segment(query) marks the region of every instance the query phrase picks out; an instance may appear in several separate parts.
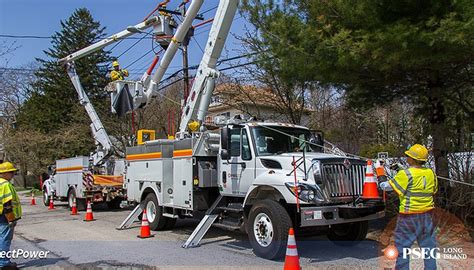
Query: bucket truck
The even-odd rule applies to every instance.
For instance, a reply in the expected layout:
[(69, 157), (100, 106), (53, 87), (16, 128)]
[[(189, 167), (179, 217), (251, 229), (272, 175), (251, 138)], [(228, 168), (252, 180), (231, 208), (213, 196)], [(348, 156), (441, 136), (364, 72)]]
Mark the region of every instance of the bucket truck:
[[(59, 61), (65, 66), (69, 77), (78, 95), (80, 104), (84, 107), (91, 121), (91, 131), (96, 144), (96, 150), (87, 157), (83, 156), (76, 157), (57, 160), (55, 166), (50, 172), (50, 178), (43, 183), (43, 202), (47, 206), (51, 197), (58, 200), (64, 201), (68, 201), (69, 207), (72, 207), (73, 200), (77, 199), (77, 206), (79, 210), (85, 210), (86, 206), (86, 199), (90, 200), (94, 203), (105, 202), (111, 208), (119, 208), (120, 204), (123, 200), (125, 195), (123, 188), (123, 177), (125, 169), (124, 159), (114, 151), (111, 140), (98, 116), (83, 87), (75, 68), (75, 61), (105, 47), (106, 46), (134, 34), (134, 30), (124, 30), (101, 41), (67, 56)], [(170, 19), (164, 16), (158, 17), (154, 16), (132, 27), (135, 31), (139, 31), (152, 27), (157, 27), (163, 24), (160, 19), (168, 21)]]
[[(324, 152), (322, 135), (313, 133), (304, 126), (237, 119), (216, 119), (217, 130), (207, 130), (204, 121), (219, 72), (216, 67), (238, 6), (239, 0), (220, 0), (201, 61), (190, 93), (183, 106), (179, 131), (175, 139), (156, 139), (126, 149), (124, 184), (129, 202), (138, 205), (117, 229), (126, 229), (145, 210), (152, 230), (165, 230), (173, 228), (177, 218), (194, 218), (202, 220), (184, 244), (183, 248), (196, 247), (211, 226), (246, 232), (255, 255), (272, 260), (284, 256), (289, 228), (305, 228), (326, 234), (329, 239), (341, 244), (355, 244), (364, 239), (367, 233), (368, 221), (383, 217), (385, 208), (382, 200), (361, 198), (366, 164), (364, 160)], [(157, 93), (159, 84), (204, 1), (193, 0), (183, 21), (176, 30), (154, 74), (148, 77), (148, 83), (139, 85), (125, 82), (117, 82), (116, 92), (112, 93), (112, 103), (126, 90), (126, 96), (133, 98), (133, 106), (128, 106), (130, 110), (146, 106)]]

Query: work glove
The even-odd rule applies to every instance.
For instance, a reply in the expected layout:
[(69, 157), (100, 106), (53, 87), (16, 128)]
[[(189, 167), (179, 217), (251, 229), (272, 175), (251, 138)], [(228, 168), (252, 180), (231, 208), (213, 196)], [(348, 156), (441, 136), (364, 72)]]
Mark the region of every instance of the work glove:
[(387, 182), (388, 181), (388, 177), (385, 175), (381, 175), (383, 176), (377, 176), (377, 179), (379, 183)]
[(391, 165), (390, 164), (390, 169), (393, 170), (398, 171), (403, 169), (403, 166), (399, 163), (395, 163)]
[(389, 183), (388, 182), (387, 180), (386, 182), (384, 182), (380, 183), (380, 189), (384, 191), (392, 191), (393, 189)]

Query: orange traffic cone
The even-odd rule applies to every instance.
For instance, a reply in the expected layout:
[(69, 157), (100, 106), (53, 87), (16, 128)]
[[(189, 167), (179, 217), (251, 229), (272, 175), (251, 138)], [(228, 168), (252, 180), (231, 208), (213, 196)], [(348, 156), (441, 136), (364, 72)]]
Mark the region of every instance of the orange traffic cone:
[(30, 206), (31, 205), (33, 205), (31, 206), (36, 205), (35, 195), (33, 191), (32, 193), (32, 197)]
[(76, 198), (74, 198), (72, 204), (71, 211), (71, 215), (77, 215), (78, 213), (77, 211)]
[(54, 205), (53, 196), (51, 194), (50, 198), (50, 202), (49, 205), (48, 210), (51, 210), (55, 209)]
[(140, 235), (136, 237), (143, 238), (149, 238), (154, 236), (155, 235), (151, 235), (149, 224), (148, 220), (147, 219), (146, 209), (143, 210), (142, 218), (142, 222), (140, 231)]
[(87, 209), (84, 221), (94, 221), (92, 209), (90, 201), (88, 199), (87, 204)]
[(385, 169), (383, 165), (384, 165), (384, 161), (382, 160), (378, 160), (376, 163), (376, 172), (377, 180), (380, 182), (386, 181), (387, 179), (387, 175)]
[(363, 191), (362, 198), (367, 199), (380, 199), (378, 192), (376, 179), (375, 178), (372, 165), (373, 165), (371, 160), (368, 160), (363, 188)]
[(299, 258), (298, 256), (296, 242), (293, 228), (289, 228), (289, 234), (288, 238), (286, 255), (285, 259), (284, 270), (300, 270), (301, 268), (299, 262)]
[[(384, 182), (388, 180), (388, 179), (384, 166), (384, 161), (382, 160), (378, 160), (376, 168), (377, 181), (378, 180), (380, 184), (380, 182)], [(384, 189), (383, 194), (383, 201), (386, 202), (386, 192)]]

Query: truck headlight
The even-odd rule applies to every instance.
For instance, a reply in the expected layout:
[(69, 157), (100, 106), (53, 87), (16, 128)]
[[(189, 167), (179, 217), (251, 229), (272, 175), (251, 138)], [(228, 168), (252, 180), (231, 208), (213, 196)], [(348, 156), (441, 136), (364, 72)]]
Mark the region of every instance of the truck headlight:
[(313, 174), (314, 176), (315, 182), (318, 186), (322, 186), (323, 185), (322, 176), (321, 162), (318, 160), (313, 160), (312, 163)]
[(296, 187), (294, 183), (292, 182), (288, 182), (284, 184), (286, 185), (286, 186), (296, 197), (296, 194), (298, 194), (298, 198), (306, 202), (323, 202), (324, 200), (319, 193), (316, 188), (315, 188), (310, 185), (303, 183), (298, 183)]

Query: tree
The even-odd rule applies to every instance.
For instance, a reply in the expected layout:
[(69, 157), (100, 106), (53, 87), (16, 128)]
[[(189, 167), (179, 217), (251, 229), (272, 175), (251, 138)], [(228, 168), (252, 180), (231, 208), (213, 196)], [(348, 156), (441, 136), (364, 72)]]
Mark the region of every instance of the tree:
[(0, 125), (5, 125), (10, 126), (16, 122), (16, 117), (19, 113), (21, 108), (21, 104), (27, 99), (31, 90), (31, 84), (35, 82), (35, 77), (33, 73), (28, 70), (34, 69), (34, 64), (26, 65), (26, 66), (23, 68), (5, 68), (3, 72), (0, 72)]
[[(85, 7), (77, 10), (66, 20), (61, 22), (62, 29), (52, 36), (52, 47), (44, 51), (48, 59), (37, 59), (40, 66), (36, 73), (37, 81), (32, 85), (33, 89), (30, 97), (23, 105), (18, 118), (19, 126), (25, 129), (31, 129), (38, 130), (46, 134), (51, 134), (74, 124), (82, 133), (89, 134), (89, 127), (90, 121), (85, 111), (79, 103), (77, 94), (66, 72), (65, 67), (58, 63), (58, 60), (73, 52), (83, 48), (103, 38), (105, 28), (100, 26), (100, 23), (94, 20), (90, 12)], [(81, 76), (81, 81), (84, 88), (98, 112), (100, 117), (107, 115), (106, 94), (103, 90), (107, 83), (107, 71), (105, 67), (110, 60), (109, 53), (102, 50), (99, 50), (75, 62), (76, 70)], [(87, 154), (94, 146), (90, 135), (89, 143), (82, 145), (72, 143), (64, 146), (63, 152), (69, 152), (76, 155), (81, 154)]]
[(308, 82), (317, 82), (337, 88), (346, 92), (351, 105), (360, 108), (377, 105), (381, 105), (396, 101), (413, 105), (429, 124), (430, 132), (425, 134), (425, 141), (430, 134), (433, 138), (433, 151), (438, 174), (447, 176), (448, 124), (453, 111), (460, 114), (463, 119), (472, 119), (474, 115), (474, 102), (472, 70), (474, 59), (474, 2), (468, 0), (450, 1), (421, 0), (411, 1), (406, 0), (396, 1), (385, 0), (335, 1), (318, 0), (314, 1), (285, 1), (281, 5), (271, 1), (248, 0), (243, 3), (244, 9), (252, 23), (258, 31), (258, 41), (267, 51), (259, 58), (278, 59), (259, 64), (263, 69), (269, 64), (280, 73), (301, 84)]

